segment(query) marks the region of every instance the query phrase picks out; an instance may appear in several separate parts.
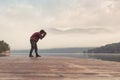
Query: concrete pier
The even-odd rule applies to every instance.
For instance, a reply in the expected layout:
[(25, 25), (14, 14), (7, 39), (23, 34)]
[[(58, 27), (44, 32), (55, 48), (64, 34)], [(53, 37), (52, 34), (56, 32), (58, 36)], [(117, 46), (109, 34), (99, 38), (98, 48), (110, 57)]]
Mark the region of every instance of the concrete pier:
[(30, 58), (26, 56), (11, 56), (7, 57), (0, 57), (0, 80), (120, 80), (120, 63), (118, 62), (103, 61), (99, 60), (85, 59), (74, 58), (62, 57), (44, 57), (44, 56), (40, 58)]

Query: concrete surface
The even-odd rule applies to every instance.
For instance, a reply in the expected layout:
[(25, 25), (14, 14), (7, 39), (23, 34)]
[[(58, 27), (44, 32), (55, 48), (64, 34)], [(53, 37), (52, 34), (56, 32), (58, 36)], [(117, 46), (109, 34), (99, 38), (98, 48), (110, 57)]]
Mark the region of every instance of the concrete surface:
[(120, 80), (120, 63), (118, 62), (102, 61), (98, 60), (86, 59), (73, 58), (61, 57), (44, 57), (44, 56), (40, 58), (30, 58), (26, 56), (12, 56), (8, 57), (0, 57), (0, 80)]

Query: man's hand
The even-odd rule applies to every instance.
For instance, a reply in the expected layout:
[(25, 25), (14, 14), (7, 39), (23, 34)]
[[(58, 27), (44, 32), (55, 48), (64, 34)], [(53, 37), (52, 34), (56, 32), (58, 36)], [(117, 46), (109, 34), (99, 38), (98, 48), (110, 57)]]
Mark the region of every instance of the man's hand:
[(44, 31), (43, 36), (42, 34), (42, 39), (48, 34)]

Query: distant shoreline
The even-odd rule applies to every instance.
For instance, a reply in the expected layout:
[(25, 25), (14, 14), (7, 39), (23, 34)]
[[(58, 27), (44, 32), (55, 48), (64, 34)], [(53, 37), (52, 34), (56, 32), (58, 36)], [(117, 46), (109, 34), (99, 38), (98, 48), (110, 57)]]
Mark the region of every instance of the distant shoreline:
[[(92, 49), (94, 48), (90, 47), (80, 47), (82, 48), (76, 47), (72, 47), (74, 48), (60, 48), (46, 49), (40, 49), (38, 50), (40, 54), (41, 53), (82, 53), (87, 50)], [(11, 50), (11, 52), (19, 53), (20, 52), (25, 52), (23, 53), (29, 52), (29, 49), (25, 49), (27, 50)]]

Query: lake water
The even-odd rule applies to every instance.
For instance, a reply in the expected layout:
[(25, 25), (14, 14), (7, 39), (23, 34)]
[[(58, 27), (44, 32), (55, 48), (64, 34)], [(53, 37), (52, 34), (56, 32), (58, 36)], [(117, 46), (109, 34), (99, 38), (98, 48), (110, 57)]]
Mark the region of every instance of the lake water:
[[(120, 62), (120, 54), (118, 53), (114, 54), (116, 53), (113, 54), (109, 53), (93, 53), (95, 54), (91, 53), (38, 53), (42, 56), (61, 56), (68, 57), (81, 58), (93, 59), (97, 59), (109, 61), (116, 61)], [(16, 53), (12, 52), (11, 55), (24, 55), (28, 56), (30, 54), (28, 53), (22, 53), (24, 52), (20, 53), (22, 52)], [(33, 54), (34, 56), (34, 53)]]

